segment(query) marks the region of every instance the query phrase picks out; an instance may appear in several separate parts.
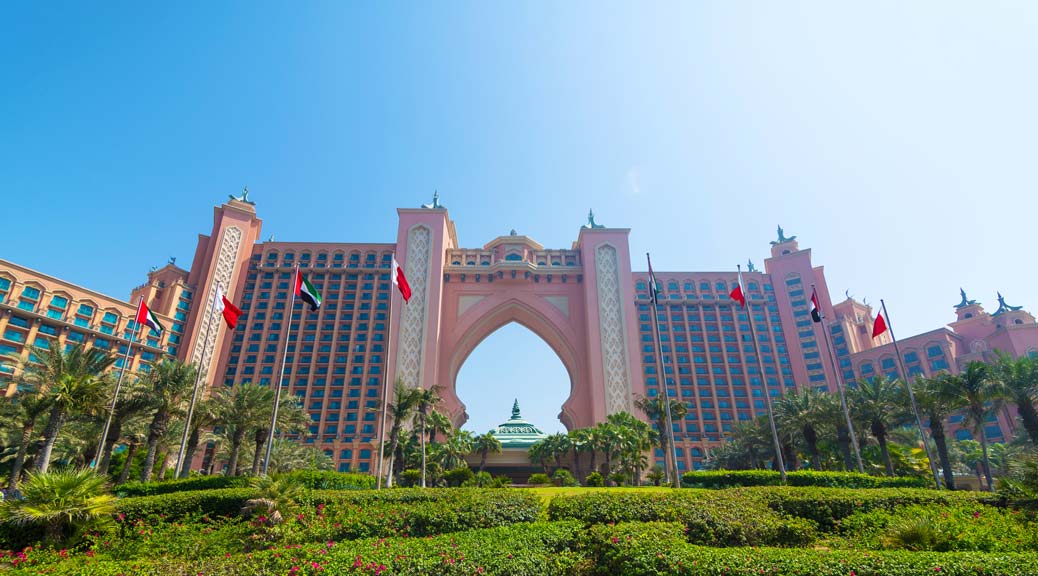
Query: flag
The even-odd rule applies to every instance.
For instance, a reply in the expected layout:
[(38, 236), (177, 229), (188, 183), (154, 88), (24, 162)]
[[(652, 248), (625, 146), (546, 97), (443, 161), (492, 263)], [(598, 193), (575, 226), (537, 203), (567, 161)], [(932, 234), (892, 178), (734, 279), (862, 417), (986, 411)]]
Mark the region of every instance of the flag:
[(140, 301), (135, 320), (138, 325), (145, 325), (160, 333), (164, 331), (164, 326), (159, 321), (157, 316), (151, 311), (142, 298)]
[(872, 334), (872, 338), (875, 338), (880, 335), (887, 331), (888, 328), (885, 320), (881, 313), (878, 313), (875, 321)]
[(654, 304), (658, 302), (659, 292), (659, 285), (652, 269), (651, 262), (647, 254), (649, 281), (649, 290), (650, 302), (654, 303)]
[(817, 292), (814, 288), (811, 299), (812, 306), (811, 317), (814, 322), (821, 322), (823, 317), (820, 305), (817, 296)]
[(746, 298), (743, 291), (742, 286), (742, 276), (740, 271), (738, 275), (738, 281), (736, 287), (731, 291), (729, 295), (731, 299), (739, 303), (743, 309), (746, 307)]
[(243, 312), (229, 300), (223, 293), (218, 284), (214, 301), (214, 311), (222, 313), (224, 319), (229, 328), (233, 330), (236, 326), (239, 318)]
[(391, 279), (393, 284), (397, 286), (405, 302), (408, 302), (411, 295), (411, 289), (405, 276), (403, 270), (399, 265), (394, 256), (392, 262), (392, 268)]
[(320, 306), (322, 302), (321, 296), (311, 283), (307, 280), (300, 270), (296, 270), (295, 295), (299, 297), (310, 305), (312, 311), (316, 311)]

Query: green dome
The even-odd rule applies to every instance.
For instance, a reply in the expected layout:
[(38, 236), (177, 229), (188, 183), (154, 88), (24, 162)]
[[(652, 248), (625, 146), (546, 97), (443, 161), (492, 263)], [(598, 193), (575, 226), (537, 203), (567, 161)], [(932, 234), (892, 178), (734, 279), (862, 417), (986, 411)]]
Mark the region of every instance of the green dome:
[(535, 443), (547, 437), (545, 433), (532, 424), (524, 420), (521, 416), (517, 398), (513, 405), (511, 418), (490, 432), (499, 440), (503, 449), (514, 448), (528, 448)]

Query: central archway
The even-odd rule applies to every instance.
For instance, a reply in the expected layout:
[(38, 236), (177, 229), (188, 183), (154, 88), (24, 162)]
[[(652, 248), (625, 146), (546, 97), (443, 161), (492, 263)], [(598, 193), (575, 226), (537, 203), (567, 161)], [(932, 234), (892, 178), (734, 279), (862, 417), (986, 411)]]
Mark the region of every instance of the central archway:
[(555, 353), (565, 368), (569, 378), (569, 391), (558, 418), (567, 429), (592, 425), (577, 415), (592, 412), (585, 404), (591, 403), (581, 346), (585, 342), (572, 323), (582, 319), (575, 319), (543, 297), (533, 296), (520, 299), (514, 295), (482, 295), (464, 310), (459, 310), (458, 321), (449, 334), (441, 340), (438, 382), (445, 384), (441, 393), (444, 407), (456, 427), (461, 427), (469, 417), (457, 393), (457, 376), (462, 365), (477, 346), (492, 333), (513, 322), (526, 328), (542, 339)]
[(572, 385), (569, 374), (556, 353), (538, 336), (524, 326), (514, 322), (505, 325), (488, 335), (472, 352), (459, 369), (456, 381), (456, 391), (465, 406), (466, 421), (463, 428), (477, 435), (495, 428), (509, 418), (514, 399), (518, 401), (524, 419), (534, 424), (547, 434), (566, 431), (565, 427), (558, 418), (560, 407), (570, 394)]

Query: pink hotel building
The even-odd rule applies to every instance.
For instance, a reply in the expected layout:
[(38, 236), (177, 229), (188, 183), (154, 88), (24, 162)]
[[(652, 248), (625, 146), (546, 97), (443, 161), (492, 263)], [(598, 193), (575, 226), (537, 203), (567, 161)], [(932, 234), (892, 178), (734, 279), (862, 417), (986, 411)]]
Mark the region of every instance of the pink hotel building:
[[(634, 398), (661, 394), (650, 315), (646, 273), (633, 271), (627, 229), (601, 226), (590, 215), (570, 248), (552, 249), (514, 232), (475, 248), (462, 248), (447, 210), (437, 202), (415, 209), (398, 209), (398, 236), (389, 243), (260, 242), (261, 223), (252, 204), (243, 196), (215, 208), (212, 232), (200, 236), (190, 271), (171, 263), (148, 273), (147, 282), (131, 291), (130, 301), (119, 300), (0, 259), (0, 353), (28, 356), (27, 345), (60, 346), (81, 342), (113, 350), (125, 350), (136, 299), (143, 296), (169, 327), (163, 334), (149, 333), (133, 347), (130, 369), (145, 370), (166, 353), (201, 365), (210, 388), (250, 381), (271, 385), (278, 373), (285, 322), (293, 323), (282, 387), (303, 402), (313, 421), (300, 440), (325, 450), (342, 470), (374, 470), (378, 449), (376, 412), (384, 378), (403, 380), (409, 386), (443, 385), (444, 409), (458, 426), (467, 419), (463, 402), (455, 393), (456, 375), (467, 357), (489, 333), (516, 321), (542, 338), (558, 355), (569, 374), (569, 394), (558, 417), (567, 428), (587, 427), (620, 410), (635, 413)], [(780, 233), (762, 270), (744, 273), (750, 311), (735, 307), (727, 296), (736, 281), (736, 272), (658, 272), (663, 363), (670, 395), (687, 402), (688, 416), (674, 424), (680, 469), (696, 469), (732, 425), (764, 412), (764, 389), (774, 396), (806, 386), (834, 390), (835, 376), (826, 352), (821, 325), (810, 321), (810, 286), (816, 285), (832, 336), (841, 375), (849, 385), (877, 374), (899, 375), (888, 335), (872, 341), (873, 310), (852, 299), (832, 303), (822, 267), (813, 265), (810, 251)], [(990, 359), (996, 349), (1018, 356), (1038, 353), (1038, 327), (1032, 314), (1004, 303), (991, 315), (964, 295), (951, 325), (899, 340), (910, 375), (959, 371), (968, 360)], [(245, 312), (236, 331), (212, 330), (207, 346), (202, 339), (217, 282)], [(324, 296), (324, 305), (315, 313), (297, 302), (289, 319), (290, 273), (298, 264)], [(406, 306), (390, 284), (391, 257), (396, 253), (414, 292)], [(1016, 430), (1012, 414), (1007, 410), (988, 424), (993, 440), (1010, 439)], [(749, 333), (750, 316), (757, 330), (765, 374), (760, 374)], [(17, 393), (17, 374), (6, 368), (7, 394)], [(192, 464), (196, 468), (208, 466), (209, 453)], [(969, 431), (956, 429), (957, 438), (969, 437)]]

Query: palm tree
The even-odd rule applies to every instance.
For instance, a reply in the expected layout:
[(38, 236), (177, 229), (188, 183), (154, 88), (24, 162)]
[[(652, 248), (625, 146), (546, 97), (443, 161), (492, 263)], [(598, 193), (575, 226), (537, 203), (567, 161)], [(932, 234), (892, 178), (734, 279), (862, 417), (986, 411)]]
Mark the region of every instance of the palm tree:
[(640, 484), (642, 470), (647, 467), (648, 461), (645, 455), (658, 441), (658, 435), (649, 425), (626, 412), (620, 412), (610, 415), (607, 419), (608, 423), (615, 427), (620, 433), (620, 438), (618, 454), (623, 470), (630, 475), (632, 484), (636, 485)]
[[(942, 375), (935, 378), (926, 378), (919, 376), (912, 382), (913, 392), (921, 414), (928, 419), (930, 432), (936, 446), (943, 473), (946, 489), (955, 490), (954, 475), (943, 422), (955, 411), (962, 407), (953, 400), (943, 393)], [(901, 401), (907, 405), (908, 399), (906, 393)]]
[(1007, 400), (1016, 405), (1024, 428), (1032, 444), (1038, 446), (1038, 410), (1035, 405), (1038, 401), (1038, 359), (1027, 356), (1020, 357), (1014, 360), (1008, 354), (1000, 353), (993, 367), (994, 376), (1002, 383)]
[(240, 452), (246, 433), (263, 426), (269, 416), (275, 393), (270, 388), (246, 382), (222, 389), (215, 397), (220, 425), (230, 441), (230, 454), (228, 458), (228, 475), (237, 477)]
[(79, 470), (65, 469), (51, 472), (40, 472), (30, 473), (28, 479), (22, 486), (22, 498), (6, 500), (0, 504), (0, 517), (4, 522), (18, 526), (39, 525), (44, 526), (47, 542), (57, 544), (64, 540), (69, 530), (78, 528), (113, 513), (115, 497), (107, 493), (105, 479), (88, 469)]
[(184, 462), (181, 467), (181, 478), (187, 478), (190, 473), (190, 464), (198, 447), (202, 441), (204, 434), (204, 430), (209, 429), (216, 425), (219, 421), (217, 410), (218, 406), (213, 397), (202, 400), (196, 404), (192, 417), (191, 426), (184, 454)]
[(489, 453), (500, 453), (502, 448), (501, 443), (491, 431), (474, 437), (473, 446), (475, 450), (480, 452), (481, 456), (479, 472), (483, 472), (486, 464), (487, 457)]
[(988, 443), (985, 425), (987, 417), (1001, 407), (1004, 392), (998, 381), (992, 377), (990, 366), (982, 362), (974, 361), (968, 364), (962, 373), (941, 378), (942, 394), (952, 402), (964, 406), (966, 410), (967, 421), (979, 435), (985, 474), (988, 490), (993, 491), (994, 489), (988, 452)]
[(580, 465), (580, 454), (586, 451), (590, 440), (590, 432), (586, 429), (576, 429), (568, 432), (570, 439), (570, 443), (572, 454), (574, 470), (574, 474), (578, 482), (584, 481)]
[(609, 485), (613, 482), (609, 478), (613, 471), (613, 461), (619, 452), (623, 441), (623, 431), (610, 422), (603, 422), (595, 426), (600, 442), (600, 448), (603, 453), (606, 472), (606, 484)]
[(115, 484), (123, 484), (128, 480), (132, 465), (138, 449), (143, 443), (146, 435), (140, 430), (136, 428), (129, 433), (124, 435), (127, 445), (126, 457), (124, 465)]
[(410, 419), (417, 403), (417, 397), (414, 389), (405, 386), (402, 379), (398, 378), (395, 383), (393, 393), (396, 402), (386, 403), (386, 413), (392, 421), (387, 449), (389, 456), (389, 462), (386, 480), (386, 487), (393, 487), (393, 469), (396, 451), (399, 444), (401, 430), (404, 423)]
[(256, 496), (246, 501), (242, 509), (242, 514), (248, 518), (259, 512), (262, 516), (262, 523), (268, 526), (272, 526), (281, 523), (283, 519), (281, 512), (294, 505), (300, 500), (303, 490), (303, 485), (297, 478), (286, 476), (279, 477), (264, 476), (255, 478), (250, 481), (250, 486), (258, 492)]
[(429, 411), (433, 409), (441, 400), (439, 393), (442, 387), (435, 385), (428, 389), (414, 389), (416, 418), (419, 426), (419, 435), (421, 447), (421, 487), (426, 488), (426, 426)]
[(54, 445), (69, 415), (86, 410), (100, 403), (103, 399), (106, 380), (103, 376), (106, 370), (114, 364), (116, 359), (113, 355), (96, 348), (86, 348), (82, 343), (63, 348), (56, 345), (46, 348), (32, 347), (30, 357), (35, 359), (26, 370), (25, 379), (34, 389), (38, 389), (49, 398), (50, 410), (44, 434), (44, 444), (36, 459), (36, 470), (41, 473), (47, 471)]
[(887, 475), (891, 477), (895, 474), (888, 447), (887, 438), (889, 430), (905, 421), (905, 414), (900, 398), (902, 386), (895, 380), (890, 379), (885, 376), (879, 376), (870, 381), (863, 379), (851, 393), (853, 399), (852, 407), (869, 426), (872, 434), (878, 442)]
[(40, 417), (50, 409), (50, 398), (38, 389), (30, 388), (18, 393), (15, 401), (7, 402), (7, 408), (12, 418), (21, 430), (17, 453), (12, 468), (8, 483), (8, 490), (16, 489), (21, 477), (28, 448), (38, 437), (35, 430)]
[[(278, 400), (279, 404), (277, 415), (277, 425), (275, 429), (290, 432), (297, 432), (305, 430), (307, 423), (311, 421), (308, 413), (297, 398), (285, 395)], [(270, 436), (270, 425), (272, 402), (255, 421), (253, 433), (253, 441), (254, 451), (250, 475), (255, 476), (259, 475), (268, 437)]]
[(464, 457), (473, 452), (474, 440), (472, 433), (461, 429), (451, 436), (444, 446), (444, 468), (449, 470), (464, 465)]
[(548, 462), (550, 458), (549, 447), (545, 438), (536, 442), (529, 447), (527, 451), (527, 455), (531, 463), (536, 463), (540, 464), (545, 473), (549, 473)]
[(334, 470), (334, 462), (321, 450), (313, 446), (309, 446), (296, 441), (283, 438), (275, 437), (272, 446), (268, 472), (274, 474), (299, 470)]
[(146, 453), (140, 480), (144, 482), (150, 481), (155, 463), (159, 442), (166, 436), (171, 418), (181, 414), (185, 403), (190, 397), (197, 372), (196, 366), (177, 360), (167, 359), (154, 365), (145, 379), (147, 386), (147, 394), (154, 412), (150, 423), (146, 445)]
[(802, 436), (811, 468), (819, 468), (820, 456), (818, 445), (818, 427), (822, 425), (825, 415), (825, 406), (822, 393), (812, 388), (808, 388), (796, 393), (787, 393), (780, 397), (774, 404), (774, 413), (780, 427), (785, 429), (786, 435), (792, 435), (794, 432)]
[[(678, 400), (670, 400), (662, 395), (654, 398), (640, 397), (636, 399), (635, 406), (645, 414), (648, 419), (654, 423), (659, 433), (658, 438), (660, 447), (664, 454), (667, 474), (669, 479), (672, 471), (676, 467), (675, 463), (671, 462), (673, 454), (669, 447), (673, 431), (668, 427), (666, 419), (666, 403), (669, 401), (672, 423), (679, 422), (684, 418), (687, 412), (687, 407), (685, 403)], [(671, 482), (678, 482), (674, 478)]]
[(140, 379), (134, 379), (131, 383), (125, 386), (117, 400), (108, 433), (103, 446), (102, 453), (98, 459), (97, 473), (103, 475), (107, 473), (113, 451), (116, 446), (122, 438), (124, 426), (144, 414), (150, 408), (150, 401), (144, 381)]
[(561, 457), (567, 456), (572, 448), (568, 434), (562, 433), (555, 433), (545, 438), (546, 449), (548, 458), (554, 461), (556, 471), (562, 467)]
[(441, 433), (446, 437), (450, 436), (453, 432), (454, 428), (449, 417), (436, 410), (432, 410), (429, 414), (427, 420), (427, 424), (429, 432), (429, 443), (435, 443), (437, 438), (437, 434)]

